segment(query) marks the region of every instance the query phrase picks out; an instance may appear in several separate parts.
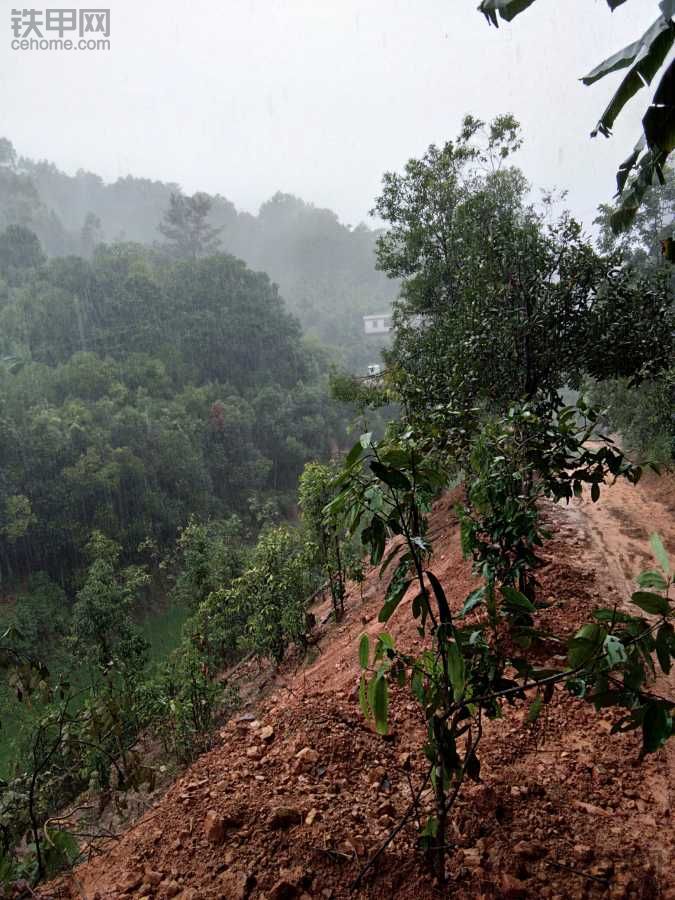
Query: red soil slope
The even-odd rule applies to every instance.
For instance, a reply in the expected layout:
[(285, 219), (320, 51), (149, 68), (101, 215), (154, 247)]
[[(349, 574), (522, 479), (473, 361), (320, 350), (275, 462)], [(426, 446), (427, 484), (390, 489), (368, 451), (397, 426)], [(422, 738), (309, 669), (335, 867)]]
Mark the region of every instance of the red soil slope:
[[(441, 895), (414, 847), (417, 826), (413, 817), (354, 892), (349, 885), (406, 811), (426, 769), (420, 751), (424, 731), (418, 707), (405, 689), (392, 692), (392, 734), (385, 739), (374, 734), (359, 712), (357, 644), (364, 629), (375, 636), (383, 591), (376, 571), (369, 572), (362, 602), (357, 590), (351, 593), (344, 622), (324, 629), (315, 659), (276, 675), (273, 693), (225, 726), (214, 749), (199, 759), (153, 808), (105, 852), (42, 891), (41, 898), (180, 898), (184, 900), (283, 898), (466, 898), (673, 898), (672, 751), (671, 747), (640, 763), (638, 735), (609, 736), (612, 713), (600, 715), (559, 689), (535, 727), (525, 724), (526, 709), (517, 701), (502, 719), (489, 724), (480, 748), (482, 784), (467, 786), (453, 816), (451, 881)], [(553, 601), (539, 619), (555, 633), (568, 634), (599, 605), (626, 596), (626, 576), (639, 571), (649, 531), (659, 528), (675, 556), (672, 508), (675, 497), (650, 486), (615, 486), (597, 508), (588, 503), (544, 511), (554, 531), (540, 576), (541, 597)], [(450, 496), (438, 503), (431, 523), (437, 551), (433, 568), (456, 609), (475, 582), (461, 556)], [(420, 640), (403, 603), (388, 627), (402, 647), (413, 648)]]

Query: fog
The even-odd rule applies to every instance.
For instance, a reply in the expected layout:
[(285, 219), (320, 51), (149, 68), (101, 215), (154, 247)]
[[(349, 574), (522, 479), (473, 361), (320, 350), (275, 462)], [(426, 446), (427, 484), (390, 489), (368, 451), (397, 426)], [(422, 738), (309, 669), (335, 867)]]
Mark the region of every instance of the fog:
[(68, 173), (83, 167), (111, 180), (130, 174), (177, 182), (187, 191), (221, 192), (243, 210), (254, 211), (278, 189), (334, 210), (343, 222), (355, 225), (367, 216), (384, 170), (396, 168), (430, 144), (454, 136), (466, 111), (486, 119), (503, 111), (512, 111), (523, 124), (526, 143), (518, 161), (534, 186), (569, 188), (568, 206), (590, 226), (597, 205), (613, 195), (615, 170), (638, 138), (646, 90), (628, 105), (611, 140), (588, 137), (621, 73), (586, 89), (577, 79), (609, 54), (635, 39), (655, 16), (652, 0), (627, 3), (610, 15), (604, 0), (537, 3), (513, 23), (494, 30), (476, 10), (476, 0), (363, 0), (230, 0), (226, 3), (111, 0), (111, 49), (76, 52), (11, 50), (10, 8), (3, 15), (0, 78), (3, 94), (3, 132), (23, 155), (51, 160)]

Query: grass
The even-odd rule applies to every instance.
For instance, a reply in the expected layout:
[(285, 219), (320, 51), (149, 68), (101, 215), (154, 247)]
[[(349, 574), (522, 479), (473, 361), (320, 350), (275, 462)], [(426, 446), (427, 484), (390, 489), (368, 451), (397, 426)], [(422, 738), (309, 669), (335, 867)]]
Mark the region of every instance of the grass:
[(150, 646), (149, 651), (149, 667), (155, 668), (168, 658), (171, 652), (176, 649), (180, 642), (183, 626), (189, 617), (190, 611), (171, 602), (162, 611), (149, 614), (140, 624), (141, 633)]
[[(6, 779), (11, 776), (14, 767), (22, 762), (22, 733), (29, 724), (33, 711), (27, 704), (18, 702), (17, 698), (7, 683), (6, 674), (0, 671), (0, 779)], [(175, 605), (170, 604), (163, 609), (149, 614), (140, 624), (141, 632), (149, 644), (149, 671), (156, 670), (179, 644), (183, 626), (189, 615), (189, 611)], [(64, 670), (52, 657), (45, 660), (54, 675), (58, 669)], [(73, 683), (85, 674), (81, 671), (70, 676)]]

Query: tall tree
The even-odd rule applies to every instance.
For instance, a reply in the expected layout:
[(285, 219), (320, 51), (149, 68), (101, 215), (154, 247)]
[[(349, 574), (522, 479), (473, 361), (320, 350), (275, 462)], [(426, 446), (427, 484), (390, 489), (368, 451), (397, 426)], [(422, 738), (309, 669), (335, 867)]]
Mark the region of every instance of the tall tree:
[(207, 220), (213, 203), (207, 193), (198, 192), (190, 197), (179, 193), (171, 193), (170, 204), (158, 228), (167, 240), (169, 251), (178, 258), (194, 260), (217, 252), (220, 245), (219, 237), (221, 229), (210, 225)]
[(667, 312), (670, 304), (669, 285), (659, 276), (619, 268), (617, 258), (599, 256), (583, 237), (580, 226), (566, 215), (552, 226), (525, 201), (527, 185), (519, 170), (502, 164), (520, 141), (517, 122), (506, 115), (487, 126), (468, 116), (457, 141), (430, 148), (422, 159), (408, 161), (403, 174), (387, 173), (374, 211), (392, 226), (378, 241), (378, 265), (391, 276), (404, 279), (396, 316), (399, 325), (390, 366), (408, 406), (423, 416), (441, 416), (436, 398), (443, 397), (449, 417), (466, 415), (467, 438), (484, 411), (503, 412), (514, 402), (539, 398), (555, 404), (558, 390), (565, 384), (578, 382), (586, 371), (603, 378), (609, 373), (634, 376), (666, 365), (672, 340)]

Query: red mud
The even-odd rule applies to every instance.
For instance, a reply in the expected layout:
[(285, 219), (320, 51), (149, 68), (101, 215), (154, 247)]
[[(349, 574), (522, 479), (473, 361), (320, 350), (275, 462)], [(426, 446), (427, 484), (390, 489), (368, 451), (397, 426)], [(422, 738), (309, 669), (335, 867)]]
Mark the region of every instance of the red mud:
[[(415, 818), (399, 834), (355, 892), (349, 884), (407, 809), (425, 770), (422, 719), (417, 705), (404, 688), (391, 692), (392, 733), (386, 739), (375, 735), (357, 708), (358, 640), (364, 630), (376, 636), (383, 589), (376, 571), (370, 571), (362, 600), (357, 589), (350, 593), (344, 622), (324, 627), (313, 659), (276, 673), (268, 697), (251, 701), (222, 731), (214, 749), (202, 756), (132, 828), (73, 874), (41, 890), (41, 898), (178, 898), (182, 900), (318, 898), (519, 898), (675, 898), (671, 877), (674, 839), (672, 811), (673, 748), (666, 748), (640, 764), (638, 734), (609, 736), (613, 713), (595, 714), (592, 708), (559, 689), (535, 726), (526, 725), (524, 704), (516, 702), (500, 720), (488, 724), (480, 749), (482, 784), (466, 786), (453, 814), (449, 885), (440, 893), (415, 846)], [(541, 597), (553, 604), (541, 613), (539, 622), (558, 634), (568, 634), (599, 605), (626, 598), (630, 579), (648, 561), (648, 533), (659, 529), (675, 555), (673, 484), (650, 482), (637, 488), (619, 484), (606, 492), (598, 505), (586, 503), (544, 510), (554, 533), (539, 578)], [(474, 584), (468, 564), (462, 560), (450, 496), (438, 503), (431, 522), (436, 552), (433, 568), (456, 609)], [(410, 650), (421, 643), (405, 603), (400, 605), (388, 628), (401, 646)]]

